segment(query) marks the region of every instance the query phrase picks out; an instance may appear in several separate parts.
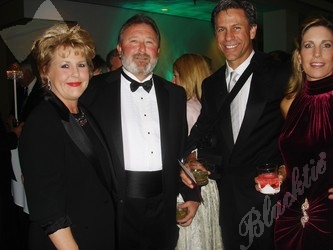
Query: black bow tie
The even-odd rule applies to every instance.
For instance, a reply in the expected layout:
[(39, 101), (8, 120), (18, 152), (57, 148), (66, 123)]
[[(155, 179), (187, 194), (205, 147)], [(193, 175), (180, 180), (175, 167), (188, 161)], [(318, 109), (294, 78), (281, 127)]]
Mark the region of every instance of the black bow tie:
[(141, 86), (149, 93), (152, 87), (152, 79), (146, 81), (141, 83), (131, 78), (122, 70), (122, 74), (127, 80), (131, 82), (130, 87), (132, 92), (134, 92)]

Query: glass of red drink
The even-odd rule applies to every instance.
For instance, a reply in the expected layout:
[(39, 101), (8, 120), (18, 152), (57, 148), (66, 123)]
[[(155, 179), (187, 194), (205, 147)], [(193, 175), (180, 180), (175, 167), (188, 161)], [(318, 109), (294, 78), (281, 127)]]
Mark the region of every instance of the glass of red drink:
[(280, 190), (280, 182), (278, 174), (278, 165), (276, 164), (267, 163), (257, 167), (257, 179), (258, 185), (260, 189), (260, 192), (264, 194), (275, 194), (279, 192)]

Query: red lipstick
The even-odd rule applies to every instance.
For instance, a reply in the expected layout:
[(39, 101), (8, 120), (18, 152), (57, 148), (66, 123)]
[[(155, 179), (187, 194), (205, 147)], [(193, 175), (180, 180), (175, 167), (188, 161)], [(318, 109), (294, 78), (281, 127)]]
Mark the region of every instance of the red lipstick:
[(72, 87), (76, 87), (81, 85), (81, 82), (68, 82), (67, 84)]

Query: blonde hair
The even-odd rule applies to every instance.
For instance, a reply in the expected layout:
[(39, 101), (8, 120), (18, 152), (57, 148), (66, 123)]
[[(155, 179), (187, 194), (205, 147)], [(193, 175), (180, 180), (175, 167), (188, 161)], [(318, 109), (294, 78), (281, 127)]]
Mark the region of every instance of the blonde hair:
[(211, 71), (209, 66), (206, 60), (203, 56), (196, 54), (184, 54), (174, 61), (173, 70), (179, 74), (180, 81), (180, 85), (184, 87), (188, 100), (195, 96), (200, 100), (201, 98), (201, 89), (202, 81), (210, 75)]
[(293, 69), (286, 89), (286, 98), (291, 99), (302, 91), (306, 77), (306, 73), (303, 69), (298, 57), (301, 51), (302, 47), (303, 36), (310, 28), (315, 27), (322, 26), (328, 28), (333, 34), (333, 26), (332, 22), (326, 19), (325, 17), (320, 16), (318, 17), (310, 17), (304, 21), (304, 22), (300, 27), (299, 31), (295, 39), (295, 48), (293, 52), (292, 59), (292, 65)]
[[(47, 87), (47, 82), (48, 80), (46, 74), (47, 74), (52, 60), (55, 54), (57, 49), (61, 47), (65, 49), (70, 48), (74, 49), (74, 53), (77, 55), (81, 53), (86, 59), (88, 64), (90, 77), (92, 76), (93, 68), (93, 64), (92, 60), (95, 55), (95, 44), (90, 34), (85, 30), (81, 28), (77, 25), (69, 28), (66, 23), (61, 23), (53, 26), (49, 28), (33, 43), (32, 52), (36, 60), (37, 67), (40, 75), (43, 87)], [(64, 57), (68, 56), (67, 52), (66, 54), (61, 54), (60, 56)]]

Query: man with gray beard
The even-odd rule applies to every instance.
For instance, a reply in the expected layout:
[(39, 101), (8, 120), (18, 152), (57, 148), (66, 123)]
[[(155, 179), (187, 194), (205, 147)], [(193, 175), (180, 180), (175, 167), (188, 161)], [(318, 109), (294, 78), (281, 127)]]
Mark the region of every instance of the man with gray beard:
[[(89, 108), (105, 135), (114, 163), (115, 194), (118, 211), (119, 249), (175, 249), (178, 237), (178, 230), (177, 223), (182, 226), (188, 226), (192, 221), (198, 207), (200, 199), (197, 192), (187, 187), (181, 183), (179, 175), (179, 166), (177, 160), (181, 158), (184, 148), (187, 133), (186, 110), (186, 97), (184, 89), (165, 80), (152, 72), (156, 65), (160, 48), (160, 32), (155, 22), (150, 17), (143, 15), (135, 15), (126, 21), (121, 28), (118, 37), (117, 49), (122, 59), (122, 67), (118, 70), (97, 76), (92, 79), (88, 88), (81, 99), (82, 104)], [(183, 219), (176, 221), (176, 197), (180, 192), (186, 201), (183, 207), (187, 207), (188, 211), (187, 216)]]

